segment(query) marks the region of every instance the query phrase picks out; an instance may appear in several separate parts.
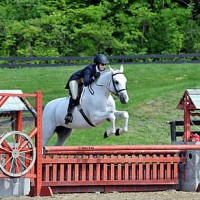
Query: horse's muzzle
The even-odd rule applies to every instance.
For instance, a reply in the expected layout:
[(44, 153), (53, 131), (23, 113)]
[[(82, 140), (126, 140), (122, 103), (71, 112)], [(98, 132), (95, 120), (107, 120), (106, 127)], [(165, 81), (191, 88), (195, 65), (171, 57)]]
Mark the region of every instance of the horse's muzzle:
[(129, 100), (128, 96), (124, 94), (120, 94), (122, 95), (119, 95), (120, 101), (122, 104), (127, 104)]

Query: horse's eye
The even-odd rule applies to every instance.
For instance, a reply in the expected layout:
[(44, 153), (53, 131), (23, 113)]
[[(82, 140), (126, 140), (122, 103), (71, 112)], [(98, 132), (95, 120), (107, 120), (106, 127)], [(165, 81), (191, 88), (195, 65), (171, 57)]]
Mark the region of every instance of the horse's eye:
[(119, 82), (117, 81), (115, 81), (115, 84), (119, 84)]

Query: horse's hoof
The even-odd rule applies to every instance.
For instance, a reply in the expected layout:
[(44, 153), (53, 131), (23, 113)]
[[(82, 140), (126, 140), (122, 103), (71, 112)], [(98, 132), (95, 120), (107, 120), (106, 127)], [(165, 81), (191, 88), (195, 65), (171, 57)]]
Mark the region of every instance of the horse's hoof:
[(120, 135), (119, 131), (121, 130), (119, 129), (117, 129), (115, 135), (118, 136)]
[(104, 138), (107, 138), (108, 136), (106, 131), (104, 134)]

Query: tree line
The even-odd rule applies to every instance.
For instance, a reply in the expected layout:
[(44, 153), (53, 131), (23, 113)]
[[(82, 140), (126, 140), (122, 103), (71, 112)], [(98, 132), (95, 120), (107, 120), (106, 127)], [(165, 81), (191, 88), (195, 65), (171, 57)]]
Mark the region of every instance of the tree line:
[(200, 6), (199, 0), (194, 1), (190, 0), (121, 0), (52, 0), (0, 0), (0, 57), (21, 56), (82, 56), (94, 55), (97, 53), (103, 53), (107, 55), (123, 55), (146, 54), (196, 53), (200, 51)]

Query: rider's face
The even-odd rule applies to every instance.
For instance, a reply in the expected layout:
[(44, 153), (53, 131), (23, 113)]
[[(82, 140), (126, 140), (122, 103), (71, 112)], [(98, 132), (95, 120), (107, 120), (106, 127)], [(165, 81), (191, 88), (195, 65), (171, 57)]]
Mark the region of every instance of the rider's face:
[(101, 71), (105, 69), (106, 65), (107, 64), (100, 63), (99, 66), (99, 70)]

